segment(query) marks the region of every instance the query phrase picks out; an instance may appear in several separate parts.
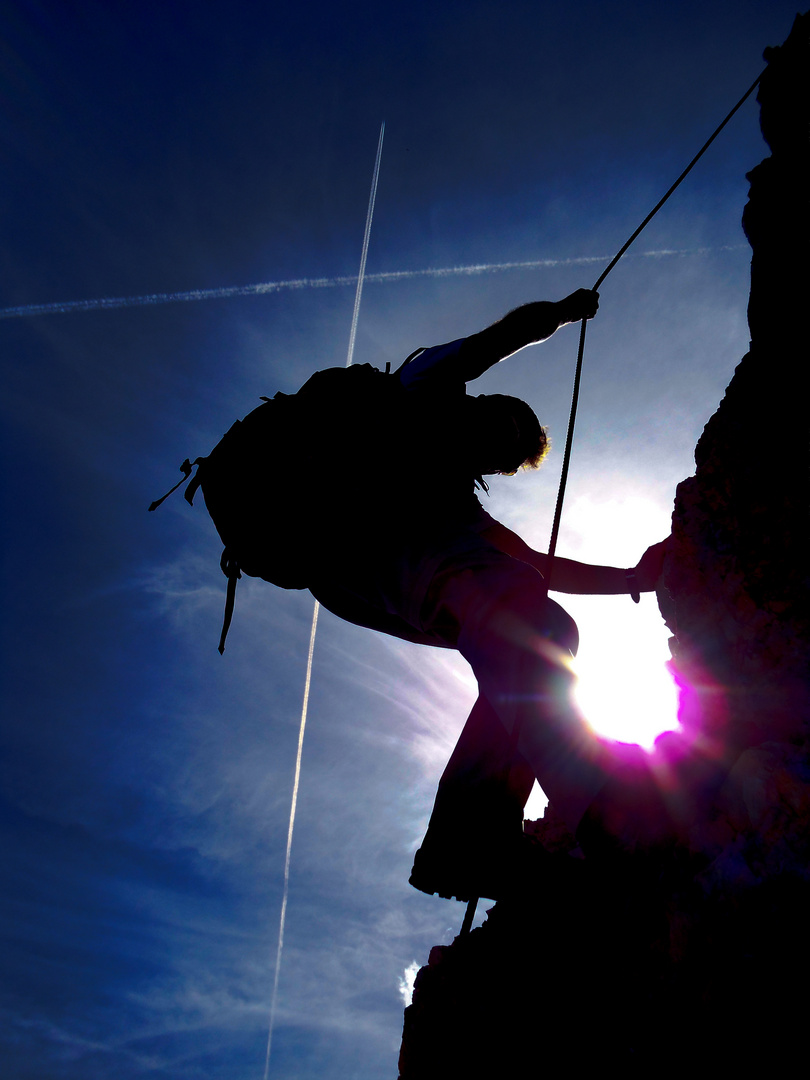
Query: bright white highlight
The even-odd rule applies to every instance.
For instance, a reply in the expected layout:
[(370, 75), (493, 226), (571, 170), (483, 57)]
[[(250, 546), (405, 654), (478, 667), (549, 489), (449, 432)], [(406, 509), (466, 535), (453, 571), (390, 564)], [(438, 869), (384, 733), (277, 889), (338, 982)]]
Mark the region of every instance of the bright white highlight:
[[(263, 295), (284, 291), (307, 289), (340, 287), (357, 284), (358, 278), (354, 276), (293, 279), (211, 289), (46, 303), (0, 308), (0, 319), (18, 318), (99, 310), (106, 310), (173, 303)], [(515, 262), (495, 263), (401, 271), (382, 272), (367, 275), (361, 280), (372, 283), (388, 283), (423, 277), (439, 278), (476, 275), (527, 269), (536, 269), (608, 263), (610, 256), (599, 255)], [(725, 245), (714, 248), (664, 249), (625, 254), (624, 259), (703, 256), (722, 251), (739, 250), (747, 245)]]
[(412, 1003), (413, 990), (416, 976), (421, 966), (415, 959), (405, 970), (403, 974), (398, 980), (398, 989), (406, 1008)]
[(296, 760), (285, 857), (283, 887), (278, 939), (266, 1053), (264, 1080), (268, 1079), (277, 1002), (281, 961), (283, 949), (285, 924), (289, 890), (291, 851), (301, 769), (303, 745), (307, 718), (315, 640), (319, 609), (317, 600), (314, 605), (308, 653)]
[[(599, 734), (611, 739), (651, 747), (659, 733), (677, 728), (678, 695), (676, 686), (665, 663), (670, 659), (668, 644), (669, 632), (662, 620), (654, 594), (646, 593), (637, 606), (628, 595), (587, 597), (559, 595), (555, 597), (574, 617), (580, 629), (580, 649), (573, 665), (579, 679), (575, 695), (591, 727)], [(631, 495), (623, 499), (598, 500), (587, 496), (575, 500), (567, 510), (565, 525), (565, 554), (583, 561), (621, 566), (635, 565), (647, 545), (664, 538), (670, 531), (669, 513), (646, 498)]]
[[(622, 610), (614, 604), (608, 633), (601, 632), (596, 641), (590, 631), (574, 664), (579, 678), (575, 695), (590, 726), (598, 734), (617, 741), (635, 743), (650, 749), (660, 733), (677, 728), (678, 695), (676, 686), (665, 664), (669, 657), (665, 632), (661, 633), (660, 620), (654, 601), (643, 596), (642, 603), (648, 605), (647, 612)], [(621, 598), (626, 606), (634, 606), (629, 598)]]

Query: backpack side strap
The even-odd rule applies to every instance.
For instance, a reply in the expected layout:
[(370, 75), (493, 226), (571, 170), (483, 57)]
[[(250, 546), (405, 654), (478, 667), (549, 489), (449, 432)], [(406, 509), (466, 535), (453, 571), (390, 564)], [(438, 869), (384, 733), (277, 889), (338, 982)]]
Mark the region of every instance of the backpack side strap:
[(238, 561), (226, 547), (221, 555), (220, 566), (228, 580), (225, 609), (221, 634), (218, 650), (220, 654), (224, 653), (225, 642), (231, 622), (234, 608), (237, 582), (242, 576)]
[[(148, 508), (150, 512), (155, 510), (175, 491), (184, 483), (188, 480), (194, 467), (202, 464), (208, 458), (204, 457), (198, 457), (192, 464), (188, 458), (181, 464), (180, 469), (183, 474), (182, 479), (160, 498), (152, 502)], [(184, 495), (185, 498), (191, 506), (193, 502), (193, 497), (200, 485), (199, 468), (197, 474), (191, 482)]]
[(179, 487), (189, 479), (193, 466), (188, 458), (181, 464), (180, 469), (183, 474), (182, 479), (176, 484), (165, 494), (159, 499), (152, 502), (148, 508), (150, 512), (155, 510)]

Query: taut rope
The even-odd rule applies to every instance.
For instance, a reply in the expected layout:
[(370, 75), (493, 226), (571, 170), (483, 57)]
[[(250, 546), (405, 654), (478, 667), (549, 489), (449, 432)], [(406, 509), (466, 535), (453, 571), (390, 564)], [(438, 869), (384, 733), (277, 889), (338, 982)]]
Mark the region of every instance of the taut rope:
[[(565, 492), (567, 483), (581, 380), (587, 320), (582, 319), (571, 404), (561, 474), (548, 550), (548, 561), (544, 578), (544, 590), (547, 595), (550, 588)], [(593, 287), (594, 291), (598, 289), (631, 245), (671, 196), (726, 125), (756, 88), (762, 79), (762, 72), (730, 111), (664, 195), (622, 246), (598, 278)], [(460, 934), (464, 935), (470, 932), (479, 898), (472, 898), (468, 903)], [(511, 735), (511, 752), (513, 758), (520, 738), (520, 727), (518, 723)]]
[[(547, 593), (551, 578), (559, 531), (561, 515), (568, 475), (580, 386), (587, 321), (582, 319), (572, 398), (561, 474), (548, 552), (549, 561), (545, 578)], [(759, 84), (763, 71), (730, 111), (664, 195), (622, 246), (595, 282), (593, 289), (597, 291), (631, 245), (676, 190), (718, 135)]]

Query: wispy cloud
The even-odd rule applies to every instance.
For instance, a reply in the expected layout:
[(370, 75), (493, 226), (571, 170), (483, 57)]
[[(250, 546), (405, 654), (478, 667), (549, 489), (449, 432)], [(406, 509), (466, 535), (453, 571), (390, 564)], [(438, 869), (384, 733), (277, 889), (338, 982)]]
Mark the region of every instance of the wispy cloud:
[[(0, 308), (0, 319), (22, 318), (34, 316), (159, 305), (163, 304), (264, 295), (278, 292), (350, 286), (357, 286), (357, 274), (331, 277), (292, 279), (218, 288), (65, 301)], [(470, 276), (520, 270), (609, 263), (611, 255), (598, 255), (497, 263), (488, 263), (365, 274), (364, 283), (392, 283), (408, 279)], [(746, 245), (722, 245), (724, 246), (683, 249), (659, 249), (627, 254), (625, 258), (655, 258), (703, 256), (721, 251), (736, 250)]]

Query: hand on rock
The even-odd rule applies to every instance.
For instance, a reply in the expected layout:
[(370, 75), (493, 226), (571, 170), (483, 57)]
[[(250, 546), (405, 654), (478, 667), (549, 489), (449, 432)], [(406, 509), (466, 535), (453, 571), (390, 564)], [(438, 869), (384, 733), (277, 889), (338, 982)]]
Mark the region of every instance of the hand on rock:
[(651, 546), (644, 554), (634, 570), (637, 586), (640, 592), (654, 591), (662, 575), (664, 558), (671, 544), (671, 536), (663, 541)]

